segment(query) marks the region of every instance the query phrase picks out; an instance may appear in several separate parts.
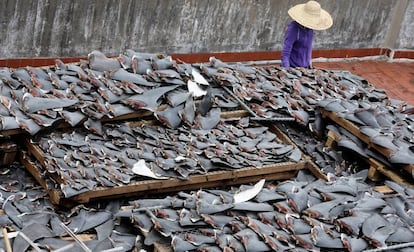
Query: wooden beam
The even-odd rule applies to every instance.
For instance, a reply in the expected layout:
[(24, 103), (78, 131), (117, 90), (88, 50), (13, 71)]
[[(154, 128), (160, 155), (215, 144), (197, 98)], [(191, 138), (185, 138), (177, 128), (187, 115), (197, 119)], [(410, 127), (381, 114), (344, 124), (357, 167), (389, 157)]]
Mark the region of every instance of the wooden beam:
[(31, 158), (25, 153), (23, 152), (20, 156), (20, 161), (31, 174), (35, 179), (45, 190), (48, 194), (52, 203), (55, 204), (60, 204), (61, 198), (63, 194), (58, 190), (47, 188), (49, 187), (47, 182), (42, 174), (39, 170), (39, 165), (34, 164), (36, 163), (31, 162)]
[(407, 187), (413, 188), (414, 186), (413, 184), (408, 181), (399, 173), (387, 167), (380, 162), (374, 159), (369, 159), (369, 162), (372, 168), (375, 169), (382, 174), (395, 182), (396, 182)]
[(306, 168), (316, 177), (323, 180), (327, 181), (328, 179), (327, 177), (313, 161), (309, 158), (306, 163)]

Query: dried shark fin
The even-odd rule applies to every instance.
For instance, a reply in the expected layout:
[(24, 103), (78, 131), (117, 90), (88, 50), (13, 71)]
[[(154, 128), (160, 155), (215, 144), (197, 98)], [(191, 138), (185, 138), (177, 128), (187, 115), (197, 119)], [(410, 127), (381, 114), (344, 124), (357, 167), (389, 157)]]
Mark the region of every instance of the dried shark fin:
[(137, 110), (142, 109), (144, 109), (152, 111), (156, 111), (160, 104), (161, 103), (160, 98), (169, 92), (173, 90), (179, 86), (176, 85), (172, 85), (168, 86), (164, 86), (151, 89), (141, 94), (134, 95), (122, 101), (122, 103), (128, 105)]
[(105, 54), (100, 51), (96, 50), (95, 50), (88, 54), (88, 63), (90, 68), (94, 70), (101, 71), (108, 71), (121, 68), (121, 64), (117, 58), (108, 58)]
[(155, 117), (162, 123), (168, 127), (174, 129), (176, 129), (181, 123), (181, 119), (179, 113), (184, 107), (184, 105), (182, 104), (175, 107), (171, 107), (169, 106), (165, 109), (161, 111), (158, 111), (154, 113)]
[(77, 99), (57, 98), (49, 98), (35, 97), (31, 95), (28, 93), (26, 93), (23, 98), (23, 110), (27, 113), (32, 113), (36, 112), (40, 110), (51, 109), (59, 109), (72, 106), (79, 102)]
[(209, 130), (217, 126), (218, 123), (220, 122), (221, 118), (220, 116), (221, 110), (220, 108), (213, 108), (208, 112), (206, 116), (198, 115), (196, 117), (194, 122), (198, 129)]
[(185, 102), (184, 107), (183, 109), (179, 111), (179, 115), (183, 122), (189, 125), (193, 125), (193, 124), (195, 117), (195, 103), (193, 98), (191, 94), (189, 94)]

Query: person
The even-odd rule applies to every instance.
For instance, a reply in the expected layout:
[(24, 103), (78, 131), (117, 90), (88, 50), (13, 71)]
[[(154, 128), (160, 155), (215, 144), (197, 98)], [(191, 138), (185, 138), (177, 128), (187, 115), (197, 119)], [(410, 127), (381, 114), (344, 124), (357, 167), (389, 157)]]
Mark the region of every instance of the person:
[(303, 4), (299, 4), (294, 6), (288, 10), (288, 14), (293, 20), (288, 25), (285, 34), (281, 57), (281, 66), (286, 68), (293, 67), (311, 68), (312, 48), (314, 30), (324, 30), (329, 28), (332, 26), (333, 22), (331, 15), (321, 7), (319, 3), (315, 1), (309, 1)]

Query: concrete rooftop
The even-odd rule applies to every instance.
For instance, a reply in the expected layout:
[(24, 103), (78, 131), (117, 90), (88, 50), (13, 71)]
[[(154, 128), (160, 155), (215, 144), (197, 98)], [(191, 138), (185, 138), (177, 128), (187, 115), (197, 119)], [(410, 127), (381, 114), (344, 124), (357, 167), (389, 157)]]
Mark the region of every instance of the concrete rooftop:
[(396, 61), (374, 60), (342, 60), (344, 61), (328, 62), (314, 62), (313, 67), (335, 70), (347, 70), (366, 79), (377, 88), (385, 90), (389, 97), (405, 101), (410, 105), (414, 105), (414, 61), (406, 60), (408, 61)]

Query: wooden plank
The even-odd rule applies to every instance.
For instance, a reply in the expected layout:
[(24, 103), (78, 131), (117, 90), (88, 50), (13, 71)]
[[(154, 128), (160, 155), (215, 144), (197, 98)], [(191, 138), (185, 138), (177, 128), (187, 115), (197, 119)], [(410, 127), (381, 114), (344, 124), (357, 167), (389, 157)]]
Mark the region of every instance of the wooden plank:
[(334, 131), (330, 130), (329, 130), (327, 134), (327, 139), (325, 145), (327, 147), (334, 148), (337, 143), (340, 139), (340, 136), (335, 133)]
[(368, 170), (368, 178), (375, 182), (378, 182), (383, 180), (384, 178), (383, 174), (377, 169), (377, 167), (371, 165)]
[(244, 110), (236, 110), (234, 111), (226, 111), (221, 113), (221, 118), (225, 119), (236, 118), (240, 118), (250, 116), (250, 113), (248, 111)]
[(223, 183), (231, 184), (254, 182), (262, 178), (275, 179), (284, 179), (293, 175), (289, 173), (283, 174), (283, 172), (296, 171), (305, 168), (305, 162), (301, 162), (297, 163), (283, 163), (264, 166), (260, 168), (250, 167), (238, 169), (230, 171), (218, 171), (212, 172), (202, 175), (195, 175), (189, 176), (188, 180), (171, 179), (163, 180), (150, 180), (134, 182), (124, 186), (106, 187), (99, 187), (92, 191), (84, 192), (69, 199), (77, 202), (86, 203), (93, 199), (113, 197), (121, 195), (133, 195), (139, 192), (144, 192), (149, 193), (153, 191), (160, 192), (166, 192), (180, 190), (185, 190), (203, 187), (207, 187), (223, 185)]
[(108, 118), (110, 117), (104, 116), (101, 121), (104, 123), (105, 122), (111, 122), (125, 120), (134, 119), (138, 119), (146, 117), (149, 117), (153, 115), (153, 113), (152, 111), (144, 110), (140, 110), (131, 113), (116, 117)]
[(333, 112), (324, 110), (325, 109), (321, 109), (322, 116), (330, 118), (330, 119), (356, 136), (366, 143), (369, 143), (370, 141), (369, 137), (361, 133), (359, 129), (356, 125), (349, 121), (339, 116)]
[(413, 174), (413, 178), (414, 176), (414, 165), (402, 165), (401, 167), (410, 174)]
[[(143, 110), (138, 110), (121, 116), (115, 117), (111, 117), (111, 118), (105, 115), (101, 118), (102, 123), (109, 122), (122, 121), (127, 120), (144, 118), (149, 117), (153, 115), (153, 111)], [(28, 133), (24, 130), (19, 128), (15, 129), (5, 130), (0, 130), (0, 137), (3, 136), (24, 135)], [(58, 129), (73, 128), (71, 125), (66, 122), (62, 120), (62, 121), (53, 126), (53, 129)], [(49, 130), (52, 127), (41, 127), (41, 128), (40, 132)], [(80, 126), (82, 126), (82, 123), (87, 120), (85, 119), (77, 124)]]
[(32, 144), (29, 139), (25, 138), (23, 139), (24, 143), (25, 147), (26, 147), (28, 152), (32, 155), (43, 165), (45, 164), (45, 159), (43, 151), (36, 145)]
[(306, 168), (316, 177), (323, 180), (327, 181), (328, 179), (327, 177), (313, 161), (309, 158), (306, 163)]
[(265, 179), (269, 181), (282, 180), (290, 179), (296, 176), (297, 170), (292, 171), (278, 172), (275, 173), (256, 176), (252, 176), (234, 179), (219, 180), (215, 181), (207, 182), (199, 184), (195, 184), (180, 186), (169, 188), (161, 189), (152, 191), (146, 193), (164, 193), (178, 191), (183, 191), (194, 190), (202, 188), (209, 188), (236, 185), (251, 183), (256, 182), (262, 179)]
[[(42, 167), (44, 167), (46, 166), (46, 162), (44, 153), (38, 146), (31, 143), (29, 139), (26, 138), (22, 140), (24, 141), (24, 142), (28, 152), (33, 156), (40, 162)], [(46, 176), (47, 175), (50, 176), (53, 180), (60, 184), (60, 183), (64, 183), (63, 179), (56, 173), (51, 173), (47, 172), (47, 169), (44, 170)]]
[[(76, 234), (77, 238), (82, 241), (84, 242), (87, 241), (93, 240), (97, 238), (97, 235), (95, 234)], [(74, 238), (70, 236), (64, 236), (60, 238), (63, 240), (70, 241), (74, 241)]]
[[(231, 119), (236, 120), (249, 115), (249, 114), (247, 111), (243, 110), (237, 110), (233, 111), (230, 111), (222, 112), (220, 116), (221, 116), (222, 119)], [(152, 126), (156, 125), (160, 125), (160, 122), (156, 120), (148, 119), (143, 119), (145, 120), (133, 121), (129, 121), (129, 126), (132, 128), (136, 127), (140, 127), (144, 125), (152, 125)], [(130, 118), (125, 118), (128, 119), (132, 119)]]
[(278, 138), (282, 140), (282, 142), (287, 143), (287, 144), (295, 146), (297, 148), (299, 147), (285, 134), (277, 127), (278, 126), (274, 124), (270, 124), (268, 125), (270, 130), (277, 135)]
[(6, 137), (10, 136), (23, 134), (26, 133), (24, 130), (18, 128), (18, 129), (2, 130), (0, 132), (0, 136), (2, 137)]
[(386, 194), (395, 194), (396, 192), (388, 186), (386, 185), (381, 185), (379, 186), (375, 186), (374, 189), (375, 190), (381, 193)]
[(55, 204), (59, 204), (61, 200), (62, 194), (59, 190), (52, 189), (48, 188), (48, 186), (47, 182), (44, 178), (44, 176), (39, 170), (37, 166), (37, 165), (32, 162), (31, 163), (31, 158), (24, 151), (20, 156), (20, 161), (31, 174), (40, 185), (45, 189), (49, 196), (52, 203)]
[(17, 152), (17, 144), (14, 142), (10, 140), (3, 140), (0, 144), (0, 166), (8, 166), (12, 164), (15, 161)]
[(382, 174), (395, 182), (396, 182), (407, 187), (414, 188), (414, 185), (408, 181), (399, 173), (393, 170), (388, 168), (384, 165), (378, 161), (374, 159), (369, 159), (369, 164), (370, 162), (371, 167), (373, 167), (379, 172)]

